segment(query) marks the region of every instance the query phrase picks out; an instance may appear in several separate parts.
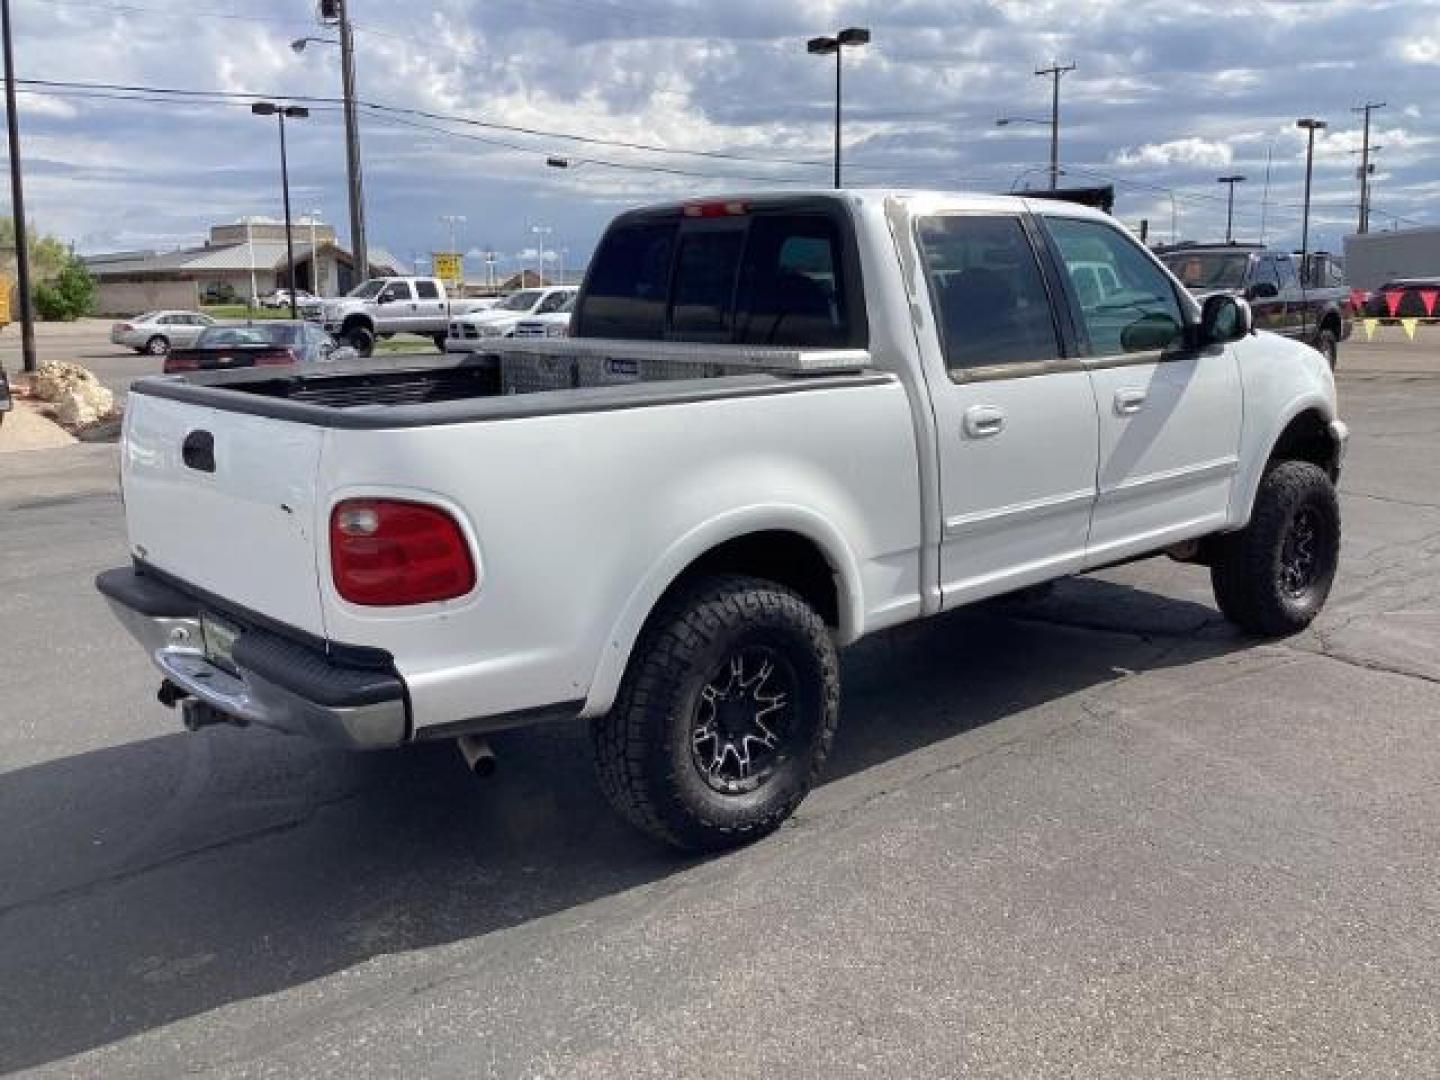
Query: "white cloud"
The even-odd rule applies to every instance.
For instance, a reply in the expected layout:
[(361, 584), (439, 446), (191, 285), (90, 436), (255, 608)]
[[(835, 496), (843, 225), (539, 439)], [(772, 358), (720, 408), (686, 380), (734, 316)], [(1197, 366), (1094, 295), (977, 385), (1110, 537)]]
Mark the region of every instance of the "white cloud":
[(1133, 148), (1124, 148), (1115, 153), (1112, 159), (1116, 164), (1127, 166), (1165, 166), (1177, 164), (1212, 167), (1222, 167), (1232, 163), (1234, 156), (1229, 143), (1194, 137), (1188, 137), (1161, 143), (1147, 144)]

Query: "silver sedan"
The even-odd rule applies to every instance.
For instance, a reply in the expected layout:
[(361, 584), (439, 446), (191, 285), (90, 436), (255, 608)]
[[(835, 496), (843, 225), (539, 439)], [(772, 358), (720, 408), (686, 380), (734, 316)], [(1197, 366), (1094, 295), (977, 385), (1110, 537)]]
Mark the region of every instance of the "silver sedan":
[(165, 356), (172, 347), (182, 348), (192, 346), (203, 331), (216, 324), (214, 319), (200, 313), (188, 311), (158, 311), (140, 315), (112, 325), (110, 337), (112, 343), (129, 347), (138, 352), (159, 356)]

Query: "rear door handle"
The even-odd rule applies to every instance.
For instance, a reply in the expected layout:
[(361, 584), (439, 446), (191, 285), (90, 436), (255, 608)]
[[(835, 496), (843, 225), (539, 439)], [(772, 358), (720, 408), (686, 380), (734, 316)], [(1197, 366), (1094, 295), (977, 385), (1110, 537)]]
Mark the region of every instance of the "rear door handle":
[(973, 438), (981, 438), (997, 435), (1003, 431), (1006, 420), (1006, 413), (1001, 409), (994, 406), (977, 405), (969, 408), (964, 413), (963, 428), (966, 435)]
[(1121, 389), (1116, 392), (1114, 398), (1114, 410), (1119, 415), (1132, 415), (1140, 412), (1148, 396), (1144, 390), (1134, 389)]

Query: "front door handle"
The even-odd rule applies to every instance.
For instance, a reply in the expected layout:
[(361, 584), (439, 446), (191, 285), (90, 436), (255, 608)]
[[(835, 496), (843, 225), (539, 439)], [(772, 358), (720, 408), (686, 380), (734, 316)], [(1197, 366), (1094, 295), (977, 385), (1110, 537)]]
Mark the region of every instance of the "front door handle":
[(1148, 396), (1144, 390), (1136, 389), (1123, 389), (1116, 392), (1114, 398), (1114, 410), (1119, 415), (1132, 415), (1140, 412)]
[(981, 438), (997, 435), (1003, 431), (1006, 420), (1006, 413), (998, 407), (978, 405), (969, 408), (964, 412), (963, 428), (966, 435), (973, 438)]

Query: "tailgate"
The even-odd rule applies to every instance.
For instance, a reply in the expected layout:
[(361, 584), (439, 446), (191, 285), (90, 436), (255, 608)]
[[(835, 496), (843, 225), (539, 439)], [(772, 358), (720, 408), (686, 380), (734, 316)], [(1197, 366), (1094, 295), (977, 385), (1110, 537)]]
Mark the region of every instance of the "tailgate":
[(122, 474), (129, 541), (134, 555), (186, 582), (258, 613), (321, 637), (324, 633), (315, 555), (315, 489), (324, 431), (306, 425), (210, 408), (134, 393), (127, 404)]

